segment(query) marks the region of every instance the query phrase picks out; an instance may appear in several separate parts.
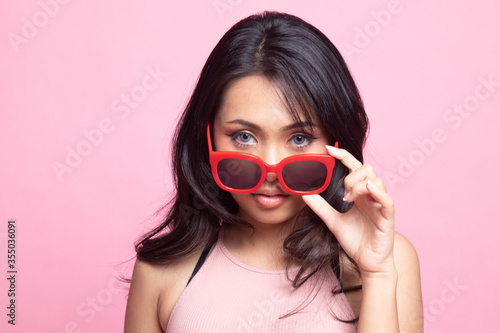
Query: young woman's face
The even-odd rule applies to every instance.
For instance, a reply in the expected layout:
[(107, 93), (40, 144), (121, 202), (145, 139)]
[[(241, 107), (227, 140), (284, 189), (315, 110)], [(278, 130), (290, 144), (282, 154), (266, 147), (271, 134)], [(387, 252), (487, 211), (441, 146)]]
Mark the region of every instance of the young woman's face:
[[(237, 151), (253, 154), (270, 164), (276, 164), (286, 157), (291, 155), (309, 153), (327, 154), (325, 144), (330, 144), (327, 132), (315, 118), (311, 127), (304, 126), (305, 130), (293, 118), (274, 87), (264, 76), (254, 75), (241, 78), (234, 82), (228, 89), (221, 106), (216, 115), (213, 126), (214, 137), (213, 138), (214, 150), (221, 151)], [(292, 220), (305, 205), (301, 196), (288, 194), (281, 186), (275, 173), (269, 173), (263, 185), (253, 193), (230, 193), (239, 206), (239, 215), (255, 226), (260, 223), (269, 224), (275, 224)], [(301, 114), (301, 121), (306, 122), (305, 117)]]

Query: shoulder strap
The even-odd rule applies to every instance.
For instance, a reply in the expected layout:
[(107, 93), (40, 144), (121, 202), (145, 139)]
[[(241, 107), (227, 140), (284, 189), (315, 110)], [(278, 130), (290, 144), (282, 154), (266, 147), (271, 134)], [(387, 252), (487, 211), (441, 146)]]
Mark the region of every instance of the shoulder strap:
[(217, 240), (217, 238), (216, 237), (214, 242), (213, 240), (209, 245), (202, 253), (196, 264), (194, 269), (186, 285), (186, 286), (190, 283), (192, 279), (196, 274), (199, 270), (205, 261), (210, 251)]

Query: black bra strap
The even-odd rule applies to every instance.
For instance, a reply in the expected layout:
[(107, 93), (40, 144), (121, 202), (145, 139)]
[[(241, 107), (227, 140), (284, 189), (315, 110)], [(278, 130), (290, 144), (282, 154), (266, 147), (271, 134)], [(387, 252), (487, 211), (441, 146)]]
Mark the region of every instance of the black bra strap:
[(192, 273), (192, 274), (187, 283), (186, 286), (190, 283), (192, 279), (196, 274), (199, 270), (205, 261), (209, 253), (215, 242), (212, 242), (202, 253), (196, 264), (196, 265)]

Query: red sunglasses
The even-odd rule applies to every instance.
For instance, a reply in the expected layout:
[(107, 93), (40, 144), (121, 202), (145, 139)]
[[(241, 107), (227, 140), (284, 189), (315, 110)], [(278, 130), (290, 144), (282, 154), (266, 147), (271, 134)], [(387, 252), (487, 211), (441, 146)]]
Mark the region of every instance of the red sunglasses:
[[(236, 193), (250, 193), (255, 191), (262, 186), (268, 173), (276, 173), (279, 182), (285, 191), (291, 194), (300, 195), (321, 193), (327, 188), (331, 180), (333, 169), (335, 165), (335, 158), (326, 154), (303, 154), (293, 155), (285, 158), (277, 164), (272, 165), (265, 162), (257, 156), (246, 153), (230, 151), (213, 151), (211, 142), (210, 129), (209, 124), (207, 127), (207, 136), (209, 151), (209, 159), (213, 176), (218, 186), (224, 190)], [(336, 142), (334, 147), (338, 147), (338, 142)]]

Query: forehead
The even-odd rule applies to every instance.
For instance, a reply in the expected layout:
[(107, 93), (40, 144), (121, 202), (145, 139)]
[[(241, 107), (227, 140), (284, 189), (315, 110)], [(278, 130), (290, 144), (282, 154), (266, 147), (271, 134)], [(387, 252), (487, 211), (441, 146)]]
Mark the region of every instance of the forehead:
[[(236, 80), (227, 88), (220, 107), (216, 114), (215, 118), (216, 122), (228, 122), (235, 119), (243, 119), (251, 122), (270, 127), (283, 126), (289, 125), (297, 122), (292, 115), (286, 102), (283, 96), (277, 87), (265, 77), (261, 75), (251, 75)], [(301, 122), (306, 122), (306, 114), (302, 110), (298, 109), (298, 115)], [(317, 121), (316, 116), (313, 112), (311, 115), (313, 123)]]

